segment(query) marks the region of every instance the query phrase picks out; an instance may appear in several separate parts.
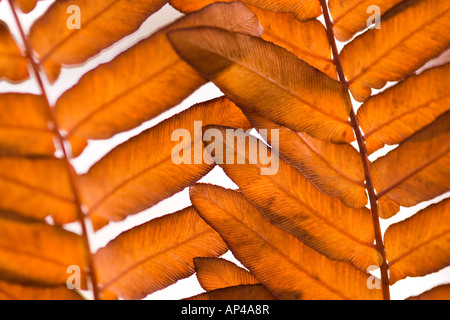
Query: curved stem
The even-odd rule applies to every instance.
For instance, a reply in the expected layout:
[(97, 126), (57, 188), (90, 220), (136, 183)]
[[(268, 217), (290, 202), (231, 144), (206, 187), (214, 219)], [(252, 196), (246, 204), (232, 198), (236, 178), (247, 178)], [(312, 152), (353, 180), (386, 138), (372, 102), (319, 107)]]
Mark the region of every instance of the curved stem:
[[(364, 138), (357, 119), (356, 114), (352, 104), (350, 112), (350, 117), (353, 130), (354, 131), (359, 148), (365, 173), (366, 187), (369, 197), (377, 251), (381, 254), (383, 260), (380, 269), (383, 294), (383, 298), (387, 300), (391, 299), (390, 298), (388, 271), (388, 267), (380, 225), (380, 219), (378, 214), (377, 197), (373, 184), (373, 180), (371, 175), (370, 164)], [(326, 25), (327, 35), (332, 48), (333, 60), (337, 70), (340, 82), (341, 82), (349, 95), (349, 83), (345, 77), (341, 61), (339, 55), (333, 30), (333, 25), (328, 10), (326, 0), (320, 0), (321, 5)]]
[(41, 77), (39, 71), (39, 67), (31, 55), (31, 47), (26, 37), (19, 19), (13, 4), (13, 0), (8, 0), (9, 5), (20, 33), (25, 50), (25, 53), (32, 68), (33, 73), (47, 105), (48, 118), (50, 121), (52, 126), (52, 130), (57, 140), (56, 150), (62, 152), (64, 161), (68, 174), (70, 186), (74, 196), (74, 201), (77, 211), (78, 219), (82, 229), (82, 236), (86, 253), (86, 258), (89, 270), (89, 275), (91, 280), (94, 299), (98, 301), (99, 297), (98, 283), (97, 282), (95, 268), (91, 251), (89, 238), (86, 225), (85, 217), (76, 181), (77, 175), (72, 166), (65, 145), (65, 141), (61, 134), (59, 125), (56, 119), (56, 115), (50, 103)]

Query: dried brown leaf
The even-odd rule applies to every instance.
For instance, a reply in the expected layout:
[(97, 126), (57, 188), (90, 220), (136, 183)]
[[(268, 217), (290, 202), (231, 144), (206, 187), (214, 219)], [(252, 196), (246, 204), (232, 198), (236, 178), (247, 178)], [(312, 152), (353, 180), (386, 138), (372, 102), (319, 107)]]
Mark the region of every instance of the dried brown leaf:
[(35, 7), (37, 3), (38, 0), (14, 0), (13, 2), (15, 6), (19, 8), (22, 12), (27, 13), (31, 12)]
[(38, 286), (24, 285), (10, 282), (0, 281), (0, 300), (83, 300), (83, 298), (77, 291), (68, 289), (65, 285), (63, 286)]
[(207, 81), (179, 57), (173, 49), (166, 36), (169, 31), (203, 25), (214, 26), (231, 30), (235, 32), (245, 32), (257, 36), (261, 34), (262, 30), (253, 12), (241, 3), (233, 3), (229, 4), (219, 3), (182, 18), (173, 23), (126, 51), (110, 62), (102, 65), (86, 74), (77, 84), (62, 95), (56, 106), (57, 119), (61, 128), (67, 132), (66, 138), (72, 140), (81, 137), (85, 139), (106, 139), (117, 133), (131, 129), (173, 107), (186, 98)]
[(50, 129), (48, 123), (49, 122), (46, 102), (42, 96), (28, 94), (10, 93), (0, 94), (0, 155), (16, 156), (23, 155), (42, 155), (51, 156), (55, 153), (55, 148), (53, 138), (53, 133)]
[(450, 300), (450, 284), (445, 284), (447, 285), (441, 285), (431, 289), (417, 296), (411, 297), (410, 297), (406, 300)]
[(273, 121), (298, 132), (306, 132), (316, 138), (339, 143), (354, 141), (354, 136), (348, 120), (350, 112), (350, 100), (341, 83), (333, 79), (301, 60), (293, 54), (282, 48), (258, 38), (240, 34), (234, 34), (226, 31), (213, 28), (196, 28), (192, 29), (170, 32), (169, 37), (179, 54), (199, 71), (212, 81), (234, 102), (259, 113)]
[(450, 46), (450, 35), (447, 31), (450, 27), (450, 2), (437, 0), (423, 0), (421, 1), (407, 1), (389, 14), (382, 22), (381, 29), (370, 30), (359, 36), (345, 46), (340, 55), (344, 71), (350, 85), (350, 89), (355, 99), (362, 102), (370, 96), (371, 88), (380, 89), (389, 81), (398, 81), (411, 74), (422, 66), (429, 60), (436, 57)]
[[(214, 152), (213, 158), (223, 169), (227, 175), (237, 184), (244, 195), (254, 205), (275, 225), (289, 232), (314, 249), (331, 259), (342, 261), (349, 261), (360, 269), (365, 270), (371, 265), (380, 265), (381, 257), (374, 247), (374, 235), (371, 216), (368, 208), (353, 209), (346, 206), (337, 198), (328, 197), (319, 191), (296, 169), (290, 166), (281, 159), (277, 160), (277, 154), (268, 154), (271, 164), (261, 157), (261, 146), (259, 146), (259, 158), (252, 160), (249, 153), (250, 145), (256, 145), (256, 138), (236, 131), (238, 144), (227, 138), (225, 142), (222, 137), (227, 137), (226, 129), (222, 127), (211, 126), (206, 128), (218, 129), (222, 136), (215, 136), (214, 144), (208, 145), (208, 152)], [(245, 164), (237, 164), (225, 159), (227, 153), (239, 157), (245, 157)], [(240, 147), (239, 141), (246, 141), (245, 148)], [(263, 175), (262, 167), (266, 169)]]
[[(29, 38), (32, 47), (36, 52), (50, 82), (54, 82), (59, 76), (61, 65), (76, 65), (84, 62), (88, 59), (127, 35), (137, 30), (144, 21), (152, 14), (161, 8), (169, 0), (140, 0), (131, 2), (116, 0), (74, 0), (69, 3), (65, 1), (56, 1), (51, 6), (33, 25), (30, 31)], [(68, 28), (68, 21), (70, 17), (67, 13), (69, 6), (77, 6), (82, 16), (80, 28)]]
[(437, 204), (432, 205), (421, 211), (420, 211), (410, 218), (392, 225), (386, 230), (385, 237), (386, 256), (389, 263), (390, 284), (393, 284), (399, 280), (410, 277), (424, 276), (450, 265), (450, 199), (446, 199)]
[(110, 291), (126, 299), (140, 299), (153, 292), (164, 288), (194, 273), (194, 266), (193, 259), (198, 256), (210, 257), (223, 255), (228, 249), (220, 236), (201, 219), (191, 206), (180, 211), (153, 220), (123, 233), (95, 254), (95, 260), (99, 275), (99, 281), (102, 285), (102, 290)]
[[(253, 6), (247, 1), (246, 4), (256, 15), (264, 30), (262, 38), (286, 49), (294, 53), (300, 58), (335, 79), (337, 79), (336, 72), (331, 56), (331, 49), (329, 44), (324, 26), (318, 21), (314, 19), (302, 22), (296, 19), (292, 13), (274, 12)], [(195, 9), (195, 11), (213, 0), (207, 1), (172, 1), (172, 5), (182, 12), (189, 12)]]
[(366, 283), (369, 275), (356, 269), (348, 263), (332, 261), (316, 252), (282, 229), (275, 226), (270, 222), (238, 192), (211, 185), (198, 184), (190, 188), (191, 200), (198, 213), (209, 224), (218, 231), (238, 260), (247, 268), (272, 292), (281, 299), (381, 299), (381, 290), (369, 290)]
[(200, 257), (194, 259), (194, 262), (196, 274), (198, 280), (203, 289), (210, 291), (223, 288), (241, 285), (248, 285), (259, 284), (259, 281), (248, 271), (227, 260), (219, 258), (208, 258)]
[(390, 218), (400, 210), (399, 206), (410, 207), (424, 201), (430, 200), (450, 190), (450, 180), (448, 179), (450, 172), (450, 112), (447, 112), (431, 124), (404, 141), (400, 146), (372, 163), (371, 168), (373, 175), (374, 186), (378, 194), (379, 200), (379, 213), (381, 218)]
[(365, 133), (366, 146), (369, 154), (381, 148), (386, 144), (393, 145), (400, 143), (419, 130), (431, 123), (438, 117), (450, 109), (450, 64), (424, 71), (422, 74), (413, 76), (379, 94), (368, 99), (360, 108), (357, 115), (359, 124)]
[[(109, 221), (119, 221), (132, 214), (137, 213), (182, 190), (198, 180), (210, 171), (214, 165), (202, 161), (202, 138), (201, 125), (216, 124), (223, 124), (234, 127), (246, 129), (250, 126), (247, 120), (240, 110), (235, 105), (225, 98), (219, 98), (195, 106), (147, 130), (117, 147), (109, 153), (92, 167), (87, 174), (81, 177), (82, 188), (81, 193), (83, 202), (88, 208), (90, 217), (94, 220), (96, 230)], [(175, 163), (172, 157), (177, 156), (184, 147), (189, 163)], [(178, 131), (182, 136), (177, 135)]]
[(231, 301), (237, 300), (241, 301), (250, 300), (254, 301), (263, 300), (278, 300), (275, 296), (270, 293), (263, 285), (259, 284), (255, 284), (251, 285), (241, 285), (229, 287), (218, 289), (204, 293), (183, 300), (233, 300)]
[[(79, 267), (81, 272), (80, 276), (84, 277), (86, 269), (86, 252), (82, 238), (78, 235), (55, 226), (51, 226), (43, 222), (30, 220), (5, 212), (0, 212), (0, 264), (0, 278), (4, 280), (18, 282), (24, 284), (57, 285), (65, 285), (70, 275), (67, 271), (68, 267), (74, 265)], [(83, 279), (80, 284), (85, 283)]]
[[(246, 0), (242, 0), (246, 4), (251, 5), (259, 8), (276, 12), (292, 12), (298, 20), (303, 21), (318, 17), (321, 13), (319, 2), (315, 0)], [(219, 2), (217, 1), (232, 2), (236, 0), (171, 0), (170, 2), (173, 7), (185, 13), (188, 12), (196, 11), (212, 3)]]
[(7, 25), (2, 21), (0, 21), (0, 80), (5, 79), (15, 82), (24, 81), (29, 77), (28, 68), (28, 63), (27, 59), (23, 56), (19, 48), (13, 38), (11, 34)]

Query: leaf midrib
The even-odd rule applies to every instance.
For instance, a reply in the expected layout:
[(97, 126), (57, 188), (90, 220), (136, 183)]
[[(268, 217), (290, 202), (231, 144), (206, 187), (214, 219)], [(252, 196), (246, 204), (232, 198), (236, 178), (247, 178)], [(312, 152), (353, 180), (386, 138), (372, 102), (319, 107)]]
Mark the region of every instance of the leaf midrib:
[(340, 15), (334, 19), (333, 18), (333, 23), (336, 25), (340, 20), (346, 16), (362, 3), (366, 1), (367, 0), (361, 0), (357, 2), (352, 6), (348, 8)]
[[(311, 103), (303, 99), (295, 93), (289, 89), (279, 83), (256, 70), (247, 65), (245, 65), (240, 61), (225, 55), (220, 52), (214, 51), (208, 48), (201, 47), (195, 44), (192, 45), (199, 47), (202, 50), (209, 52), (215, 55), (219, 55), (239, 66), (252, 72), (264, 79), (268, 81), (277, 87), (281, 89), (297, 100), (303, 105), (308, 107), (314, 111), (321, 114), (326, 117), (336, 122), (342, 123), (350, 127), (350, 121), (342, 119), (327, 113), (321, 109), (316, 107)], [(297, 59), (301, 60), (293, 53), (289, 52), (291, 54)], [(283, 50), (287, 50), (283, 48)], [(332, 78), (329, 79), (333, 80)]]
[(397, 120), (415, 112), (420, 110), (421, 109), (426, 108), (431, 104), (447, 98), (450, 97), (450, 93), (428, 101), (418, 106), (401, 113), (398, 114), (387, 121), (380, 124), (368, 131), (365, 135), (365, 139), (368, 139), (371, 135), (375, 134), (383, 128), (396, 121)]
[(265, 35), (274, 38), (277, 42), (282, 43), (287, 47), (291, 47), (302, 54), (313, 59), (323, 61), (332, 64), (332, 59), (323, 56), (315, 53), (314, 52), (303, 49), (296, 45), (292, 43), (290, 43), (284, 39), (278, 36), (275, 32), (271, 32), (271, 29), (266, 29), (268, 30), (264, 30), (263, 38), (264, 36)]
[(22, 181), (9, 177), (4, 176), (0, 174), (0, 180), (3, 180), (10, 183), (15, 184), (27, 189), (43, 194), (51, 198), (53, 198), (63, 202), (67, 202), (73, 204), (74, 204), (74, 200), (54, 193), (37, 186), (30, 185)]
[[(65, 43), (77, 34), (82, 31), (89, 25), (111, 9), (117, 4), (123, 0), (116, 0), (111, 3), (92, 16), (91, 18), (84, 21), (83, 24), (83, 28), (77, 29), (73, 29), (67, 36), (62, 39), (56, 44), (41, 58), (39, 62), (41, 65), (55, 52)], [(94, 1), (96, 0), (92, 0), (90, 1)]]
[(349, 85), (353, 84), (354, 82), (368, 72), (381, 61), (396, 48), (401, 45), (406, 41), (410, 39), (413, 35), (421, 31), (426, 26), (430, 24), (434, 21), (439, 19), (443, 16), (449, 11), (450, 11), (450, 8), (422, 24), (417, 28), (412, 31), (407, 35), (391, 47), (390, 47), (384, 52), (376, 59), (370, 63), (370, 65), (363, 69), (356, 75), (351, 78), (348, 82)]
[(110, 286), (114, 283), (118, 281), (134, 269), (140, 266), (150, 260), (158, 256), (163, 255), (177, 248), (177, 247), (181, 247), (191, 242), (195, 239), (201, 237), (205, 234), (211, 233), (211, 230), (205, 230), (195, 234), (180, 242), (171, 245), (171, 246), (167, 247), (160, 251), (151, 254), (139, 260), (131, 265), (127, 267), (123, 270), (117, 275), (102, 286), (102, 291), (106, 290)]
[[(90, 207), (87, 215), (91, 215), (95, 211), (109, 198), (115, 193), (126, 185), (132, 181), (137, 179), (143, 175), (147, 172), (155, 169), (159, 166), (167, 162), (172, 159), (172, 153), (168, 156), (164, 157), (159, 161), (150, 165), (150, 166), (146, 167), (135, 174), (120, 182), (120, 183), (104, 194), (102, 198), (98, 200), (95, 204)], [(197, 140), (196, 140), (191, 143), (191, 148), (192, 148)], [(203, 165), (208, 165), (204, 163)]]
[(3, 245), (4, 244), (0, 244), (0, 249), (4, 251), (12, 252), (12, 253), (21, 255), (28, 256), (35, 259), (45, 261), (43, 262), (49, 263), (55, 265), (59, 267), (64, 267), (64, 271), (70, 264), (61, 262), (61, 261), (48, 257), (39, 255), (19, 249), (17, 246), (13, 248), (8, 247)]
[(400, 185), (415, 175), (419, 173), (443, 157), (450, 151), (450, 147), (433, 157), (421, 165), (420, 166), (394, 182), (383, 190), (381, 192), (377, 193), (378, 199), (387, 194), (398, 186)]
[[(302, 206), (305, 206), (311, 215), (322, 221), (332, 229), (343, 235), (351, 240), (364, 246), (372, 249), (375, 247), (372, 243), (363, 241), (348, 233), (344, 230), (340, 228), (329, 222), (329, 220), (324, 217), (314, 210), (306, 203), (301, 202), (295, 195), (291, 193), (283, 186), (274, 180), (273, 176), (268, 175), (264, 176), (273, 182), (271, 183), (284, 194), (298, 203)], [(246, 159), (249, 160), (246, 154), (245, 156)], [(258, 164), (254, 166), (259, 167)]]
[[(351, 300), (340, 292), (335, 290), (335, 289), (330, 287), (327, 283), (323, 282), (320, 278), (311, 274), (295, 261), (294, 261), (277, 247), (268, 240), (263, 235), (240, 220), (235, 216), (231, 213), (230, 213), (219, 204), (216, 200), (211, 198), (207, 198), (202, 195), (205, 200), (213, 203), (230, 217), (237, 222), (254, 233), (258, 237), (266, 243), (276, 252), (289, 263), (312, 280), (318, 283), (325, 288), (331, 292), (341, 297), (345, 300)], [(291, 236), (296, 239), (292, 234)]]
[(430, 238), (425, 241), (420, 243), (415, 246), (414, 246), (391, 261), (390, 263), (389, 261), (389, 267), (391, 267), (406, 257), (412, 254), (416, 251), (420, 249), (421, 247), (425, 246), (430, 243), (433, 242), (438, 239), (444, 237), (448, 234), (450, 233), (450, 229), (447, 229), (442, 232)]
[(25, 57), (20, 54), (22, 53), (10, 53), (0, 52), (0, 57), (7, 57), (11, 59), (26, 60), (26, 58)]
[(363, 182), (355, 180), (346, 175), (342, 172), (336, 168), (323, 156), (317, 151), (301, 136), (297, 134), (304, 143), (307, 148), (311, 150), (319, 159), (323, 161), (328, 167), (334, 171), (341, 177), (345, 180), (349, 181), (350, 183), (362, 188), (365, 189), (365, 186)]

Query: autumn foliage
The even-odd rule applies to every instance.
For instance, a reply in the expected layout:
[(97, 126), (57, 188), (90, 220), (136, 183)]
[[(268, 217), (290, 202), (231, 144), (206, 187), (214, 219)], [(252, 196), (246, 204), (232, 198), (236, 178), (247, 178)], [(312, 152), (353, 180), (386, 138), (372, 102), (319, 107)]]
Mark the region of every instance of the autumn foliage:
[[(25, 34), (20, 20), (35, 7), (37, 0), (2, 0), (10, 5), (20, 37), (12, 37), (11, 27), (0, 21), (0, 79), (18, 84), (30, 78), (39, 85), (40, 93), (0, 93), (0, 299), (84, 299), (86, 290), (96, 299), (141, 299), (195, 273), (205, 292), (189, 299), (270, 299), (390, 299), (389, 287), (401, 279), (428, 275), (450, 265), (450, 204), (445, 195), (450, 189), (450, 66), (447, 51), (450, 46), (450, 2), (438, 0), (247, 0), (243, 1), (181, 0), (156, 0), (123, 1), (113, 0), (56, 0)], [(110, 61), (91, 70), (52, 104), (47, 94), (63, 69), (80, 65), (138, 29), (147, 18), (167, 4), (186, 14), (129, 48)], [(76, 172), (72, 161), (81, 155), (90, 141), (109, 139), (173, 108), (209, 81), (215, 84), (225, 96), (196, 104), (148, 129), (112, 149), (85, 173)], [(205, 129), (214, 129), (225, 137), (228, 128), (238, 129), (236, 139), (250, 143), (263, 139), (280, 160), (276, 173), (269, 175), (260, 174), (266, 164), (248, 148), (238, 148), (233, 141), (216, 139), (214, 153), (208, 149), (210, 141), (189, 140), (183, 150), (203, 152), (210, 161), (176, 164), (172, 158), (179, 142), (172, 139), (173, 131), (183, 128), (194, 138), (199, 120)], [(191, 205), (127, 230), (99, 250), (93, 251), (87, 226), (92, 224), (94, 232), (153, 206), (188, 187)], [(197, 182), (218, 165), (239, 188), (235, 190)], [(383, 235), (379, 220), (394, 217), (402, 207), (409, 208), (424, 204), (409, 218), (389, 226)], [(450, 284), (445, 284), (410, 299), (450, 299)], [(67, 28), (67, 5), (79, 6), (82, 14), (81, 29)], [(381, 28), (367, 29), (367, 7), (376, 4), (382, 11)], [(68, 266), (80, 267), (81, 288), (68, 288)], [(372, 288), (367, 284), (374, 266), (380, 270), (379, 288)], [(244, 164), (217, 161), (224, 153), (246, 160)], [(230, 250), (245, 269), (220, 257)], [(249, 130), (277, 132), (277, 140), (272, 134), (250, 135)], [(375, 153), (387, 146), (396, 146), (383, 155), (375, 157)], [(81, 231), (77, 234), (65, 226), (76, 223)]]

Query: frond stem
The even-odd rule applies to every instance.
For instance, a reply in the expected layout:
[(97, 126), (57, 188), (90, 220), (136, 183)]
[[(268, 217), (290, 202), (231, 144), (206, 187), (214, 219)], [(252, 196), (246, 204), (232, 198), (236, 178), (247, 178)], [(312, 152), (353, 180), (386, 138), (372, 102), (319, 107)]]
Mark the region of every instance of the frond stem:
[[(366, 183), (366, 187), (369, 197), (377, 251), (381, 254), (383, 260), (380, 269), (383, 294), (384, 300), (390, 300), (390, 293), (388, 273), (388, 267), (380, 224), (380, 219), (378, 214), (377, 197), (374, 187), (370, 167), (370, 163), (363, 134), (359, 125), (353, 105), (351, 105), (350, 116), (351, 122), (360, 151), (365, 173)], [(339, 55), (333, 30), (333, 26), (327, 5), (326, 0), (320, 0), (326, 26), (327, 34), (332, 49), (334, 65), (335, 64), (340, 81), (349, 95), (349, 83), (345, 77), (341, 61)]]
[(70, 186), (74, 196), (74, 201), (77, 211), (78, 219), (82, 229), (82, 236), (86, 253), (86, 258), (89, 270), (89, 275), (92, 285), (93, 296), (95, 300), (99, 300), (99, 295), (98, 284), (91, 249), (85, 218), (76, 180), (77, 180), (77, 174), (72, 167), (65, 144), (66, 142), (61, 133), (55, 112), (50, 103), (40, 74), (38, 65), (34, 60), (31, 54), (31, 47), (24, 32), (16, 11), (13, 4), (13, 0), (8, 0), (9, 5), (18, 28), (25, 51), (26, 56), (32, 68), (33, 73), (47, 105), (48, 117), (51, 123), (53, 132), (56, 138), (56, 149), (62, 153), (68, 174)]

